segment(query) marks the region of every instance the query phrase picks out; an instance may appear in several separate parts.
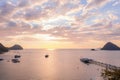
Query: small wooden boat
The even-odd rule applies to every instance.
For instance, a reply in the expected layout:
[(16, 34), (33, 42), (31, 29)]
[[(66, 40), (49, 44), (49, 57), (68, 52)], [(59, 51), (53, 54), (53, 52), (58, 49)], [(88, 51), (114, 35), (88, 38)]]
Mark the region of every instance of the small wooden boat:
[(0, 57), (0, 61), (3, 61), (5, 59), (1, 58)]
[(15, 63), (19, 63), (20, 62), (19, 59), (12, 59), (12, 62)]
[(93, 51), (95, 51), (95, 49), (90, 49)]
[(22, 56), (18, 55), (15, 55), (14, 58), (20, 58)]
[(49, 56), (50, 55), (45, 55), (45, 58), (48, 58)]

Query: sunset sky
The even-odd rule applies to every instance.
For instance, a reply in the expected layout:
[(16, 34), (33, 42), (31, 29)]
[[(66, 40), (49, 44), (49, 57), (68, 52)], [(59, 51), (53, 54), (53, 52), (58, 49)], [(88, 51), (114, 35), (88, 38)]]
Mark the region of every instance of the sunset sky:
[(6, 46), (11, 46), (15, 44), (19, 44), (23, 46), (25, 48), (99, 48), (103, 46), (106, 42), (110, 41), (116, 43), (119, 47), (120, 45), (120, 0), (0, 0), (0, 43), (4, 44)]

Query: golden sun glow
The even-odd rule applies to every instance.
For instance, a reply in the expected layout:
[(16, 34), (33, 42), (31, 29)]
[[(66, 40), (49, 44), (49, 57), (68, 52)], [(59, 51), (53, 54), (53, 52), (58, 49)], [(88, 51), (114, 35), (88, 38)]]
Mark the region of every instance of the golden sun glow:
[(49, 40), (47, 41), (51, 40), (55, 40), (57, 38), (47, 35), (45, 37), (44, 35), (44, 40)]
[(48, 49), (45, 50), (53, 51), (56, 49), (53, 48), (50, 48)]
[(53, 37), (47, 34), (43, 35), (39, 34), (35, 34), (34, 36), (35, 38), (45, 40), (45, 41), (54, 40), (57, 38), (55, 37)]

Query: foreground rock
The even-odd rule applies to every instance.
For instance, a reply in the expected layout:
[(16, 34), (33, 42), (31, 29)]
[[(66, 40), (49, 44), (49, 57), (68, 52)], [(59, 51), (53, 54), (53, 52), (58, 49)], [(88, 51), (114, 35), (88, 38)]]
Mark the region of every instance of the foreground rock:
[(0, 43), (0, 54), (4, 52), (8, 52), (8, 48), (7, 48)]
[(11, 50), (23, 50), (23, 46), (22, 48), (21, 46), (17, 44), (9, 48)]
[(111, 42), (106, 43), (103, 47), (103, 48), (100, 49), (102, 50), (120, 50), (120, 47), (119, 47)]

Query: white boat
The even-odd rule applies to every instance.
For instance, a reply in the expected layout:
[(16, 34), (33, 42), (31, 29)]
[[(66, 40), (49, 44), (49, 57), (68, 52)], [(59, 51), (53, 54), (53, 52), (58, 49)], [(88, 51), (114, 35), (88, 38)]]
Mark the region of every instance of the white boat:
[(79, 60), (85, 63), (90, 63), (94, 60), (86, 58), (83, 58)]

